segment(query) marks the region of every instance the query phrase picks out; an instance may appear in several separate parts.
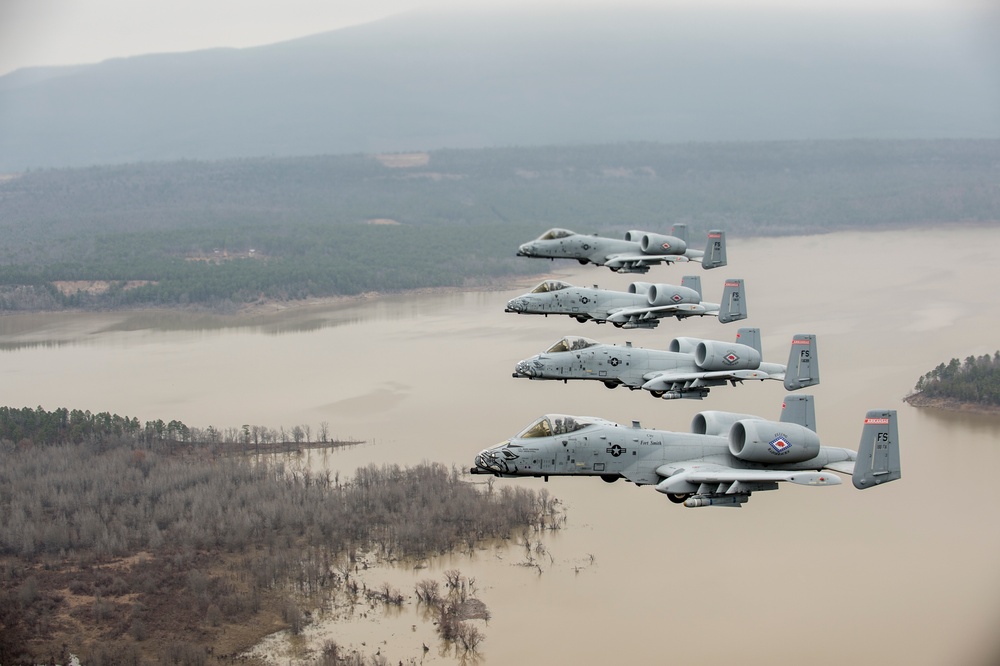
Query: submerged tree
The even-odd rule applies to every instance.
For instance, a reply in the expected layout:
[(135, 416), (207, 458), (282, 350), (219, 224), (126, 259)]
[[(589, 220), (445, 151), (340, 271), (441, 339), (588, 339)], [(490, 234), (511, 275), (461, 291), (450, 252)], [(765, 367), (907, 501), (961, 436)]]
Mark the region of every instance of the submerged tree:
[[(530, 490), (508, 487), (489, 493), (468, 482), (458, 469), (431, 462), (408, 468), (391, 465), (361, 467), (344, 483), (337, 474), (314, 474), (279, 456), (215, 455), (208, 444), (151, 444), (137, 420), (62, 410), (55, 412), (0, 409), (0, 511), (0, 554), (7, 562), (0, 578), (0, 653), (1, 663), (41, 663), (68, 638), (53, 620), (59, 612), (83, 613), (80, 619), (113, 632), (124, 648), (153, 636), (181, 644), (193, 629), (170, 625), (169, 617), (178, 608), (186, 609), (200, 640), (235, 624), (249, 624), (269, 599), (317, 594), (328, 588), (358, 585), (351, 575), (360, 553), (389, 558), (424, 558), (484, 540), (507, 538), (525, 528), (541, 529), (549, 503)], [(293, 632), (307, 621), (295, 603), (283, 603), (279, 612)], [(456, 572), (447, 591), (453, 603), (463, 603), (470, 583)], [(426, 585), (418, 593), (428, 605), (441, 602), (440, 586)], [(468, 631), (453, 636), (471, 651), (481, 638)], [(403, 601), (397, 589), (380, 590), (390, 604)], [(119, 649), (109, 644), (81, 652), (89, 664), (99, 649)], [(103, 565), (120, 558), (130, 559), (111, 573)], [(169, 422), (153, 421), (149, 430), (167, 432)], [(69, 609), (70, 597), (91, 598)], [(236, 429), (236, 438), (246, 440), (246, 429)]]

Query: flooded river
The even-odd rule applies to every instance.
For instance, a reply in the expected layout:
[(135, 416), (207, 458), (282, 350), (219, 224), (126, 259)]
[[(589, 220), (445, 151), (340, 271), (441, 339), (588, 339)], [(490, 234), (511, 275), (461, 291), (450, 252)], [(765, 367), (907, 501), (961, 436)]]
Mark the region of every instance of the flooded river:
[[(730, 239), (730, 266), (701, 274), (706, 300), (719, 300), (724, 277), (746, 278), (750, 325), (762, 328), (765, 360), (784, 363), (793, 333), (817, 333), (822, 383), (815, 389), (818, 430), (824, 444), (856, 448), (864, 414), (870, 407), (899, 409), (903, 479), (862, 493), (847, 484), (830, 488), (784, 487), (776, 492), (756, 493), (743, 509), (685, 509), (648, 488), (581, 478), (495, 481), (546, 489), (566, 506), (567, 527), (544, 537), (537, 567), (526, 567), (519, 545), (433, 560), (428, 569), (384, 571), (385, 579), (410, 594), (415, 581), (455, 568), (472, 577), (492, 615), (480, 653), (481, 663), (619, 663), (656, 661), (745, 664), (810, 663), (988, 664), (1000, 657), (1000, 418), (914, 409), (901, 401), (922, 374), (948, 359), (1000, 350), (1000, 298), (993, 294), (1000, 229), (854, 233), (762, 240)], [(366, 462), (412, 464), (427, 460), (468, 468), (477, 452), (512, 435), (544, 412), (590, 415), (662, 429), (687, 430), (693, 415), (706, 408), (777, 416), (785, 392), (778, 381), (715, 389), (705, 401), (661, 401), (643, 392), (609, 391), (599, 384), (535, 382), (512, 379), (513, 365), (569, 334), (663, 349), (677, 335), (730, 339), (739, 325), (707, 320), (665, 321), (655, 330), (626, 331), (563, 319), (504, 314), (505, 301), (534, 285), (526, 283), (505, 291), (396, 296), (333, 306), (304, 307), (235, 318), (172, 312), (0, 316), (0, 405), (86, 409), (223, 429), (249, 423), (271, 427), (328, 424), (331, 436), (365, 439), (370, 444), (327, 455), (310, 453), (310, 463), (348, 472)], [(320, 628), (342, 644), (378, 645), (391, 664), (398, 660), (449, 661), (435, 649), (421, 653), (432, 633), (406, 614)], [(625, 289), (632, 279), (593, 267), (537, 262), (570, 283)], [(642, 280), (678, 283), (685, 267), (655, 268)]]

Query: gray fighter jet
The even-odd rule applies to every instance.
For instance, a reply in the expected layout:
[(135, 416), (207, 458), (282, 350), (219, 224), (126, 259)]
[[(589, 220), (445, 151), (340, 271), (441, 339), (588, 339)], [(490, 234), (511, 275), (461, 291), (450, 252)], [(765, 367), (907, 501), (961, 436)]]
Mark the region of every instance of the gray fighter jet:
[(683, 337), (672, 340), (667, 351), (633, 347), (630, 342), (623, 346), (599, 343), (582, 336), (566, 336), (543, 353), (519, 362), (512, 377), (539, 380), (597, 380), (612, 389), (622, 386), (649, 391), (652, 396), (665, 399), (702, 399), (708, 395), (710, 387), (741, 383), (747, 380), (783, 380), (786, 390), (792, 391), (820, 383), (815, 335), (798, 334), (793, 336), (787, 366), (761, 361), (760, 330), (756, 328), (740, 328), (735, 343)]
[(774, 422), (750, 415), (713, 411), (701, 412), (694, 417), (691, 433), (678, 433), (644, 428), (636, 421), (629, 427), (595, 417), (550, 414), (541, 417), (512, 438), (476, 455), (473, 474), (490, 474), (501, 477), (597, 476), (610, 483), (622, 477), (638, 485), (652, 485), (675, 503), (683, 503), (686, 507), (721, 506), (740, 507), (754, 492), (778, 489), (781, 481), (810, 486), (840, 485), (841, 479), (829, 471), (850, 474), (855, 488), (865, 489), (901, 478), (896, 410), (871, 410), (865, 417), (858, 451), (822, 446), (815, 430), (815, 414), (812, 396), (788, 395), (783, 403), (780, 421)]
[(520, 246), (517, 255), (522, 256), (555, 259), (559, 258), (576, 259), (582, 264), (592, 263), (601, 266), (605, 266), (618, 273), (646, 273), (652, 264), (699, 261), (705, 270), (727, 265), (725, 234), (722, 230), (710, 230), (705, 251), (688, 248), (686, 225), (677, 224), (672, 229), (672, 236), (634, 230), (626, 232), (624, 240), (581, 234), (562, 228), (550, 229), (537, 239)]
[(660, 318), (673, 317), (680, 319), (695, 316), (717, 315), (720, 322), (726, 323), (747, 318), (744, 283), (742, 279), (727, 279), (724, 284), (723, 305), (702, 302), (700, 277), (684, 276), (681, 286), (635, 282), (630, 284), (628, 293), (593, 288), (577, 287), (558, 280), (548, 280), (541, 283), (530, 292), (510, 300), (504, 311), (522, 314), (556, 314), (572, 316), (581, 322), (592, 321), (599, 323), (610, 322), (618, 328), (656, 328)]

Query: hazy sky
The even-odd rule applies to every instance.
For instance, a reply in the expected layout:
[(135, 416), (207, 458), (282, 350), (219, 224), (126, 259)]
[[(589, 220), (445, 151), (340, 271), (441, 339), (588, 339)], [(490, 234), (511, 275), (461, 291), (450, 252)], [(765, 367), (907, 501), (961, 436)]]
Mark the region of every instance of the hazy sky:
[[(92, 63), (116, 57), (150, 53), (188, 51), (221, 46), (242, 47), (272, 43), (370, 21), (408, 10), (444, 6), (435, 0), (213, 0), (0, 0), (0, 75), (28, 66)], [(652, 6), (678, 5), (783, 6), (831, 11), (863, 10), (924, 11), (960, 7), (969, 12), (996, 4), (990, 0), (633, 0), (633, 4)], [(621, 0), (534, 0), (530, 5), (564, 7), (568, 12), (583, 5), (621, 6)], [(468, 7), (511, 6), (511, 0), (467, 0), (454, 6)], [(529, 4), (523, 0), (512, 1), (519, 4)]]

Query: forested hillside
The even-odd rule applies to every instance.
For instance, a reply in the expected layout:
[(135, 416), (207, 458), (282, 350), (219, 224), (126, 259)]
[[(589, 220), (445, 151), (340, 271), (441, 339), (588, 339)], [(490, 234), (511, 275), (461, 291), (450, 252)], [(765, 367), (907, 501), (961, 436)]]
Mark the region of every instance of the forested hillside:
[(437, 151), (428, 153), (247, 159), (211, 162), (189, 161), (36, 171), (0, 180), (0, 310), (195, 304), (229, 307), (265, 299), (288, 299), (467, 284), (546, 270), (542, 263), (515, 259), (516, 246), (553, 226), (617, 236), (628, 229), (667, 231), (673, 223), (687, 223), (696, 247), (710, 228), (725, 228), (732, 238), (758, 235), (819, 233), (840, 229), (874, 229), (1000, 222), (1000, 141), (847, 141), (817, 142), (654, 144)]

